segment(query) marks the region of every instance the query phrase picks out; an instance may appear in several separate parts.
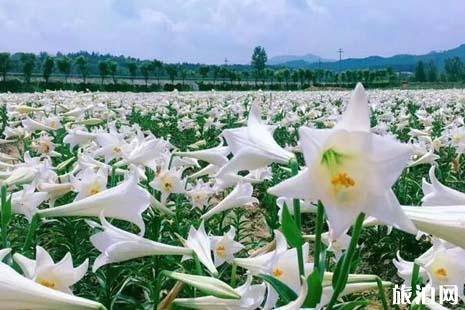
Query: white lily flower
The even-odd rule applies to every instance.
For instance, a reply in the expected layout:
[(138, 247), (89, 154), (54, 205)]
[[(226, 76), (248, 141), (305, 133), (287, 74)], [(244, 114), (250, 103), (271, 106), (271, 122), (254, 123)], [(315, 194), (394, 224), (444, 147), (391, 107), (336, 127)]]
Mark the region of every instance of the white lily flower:
[(59, 128), (54, 128), (46, 125), (46, 124), (41, 123), (28, 117), (26, 119), (22, 121), (22, 125), (26, 132), (32, 133), (38, 130), (45, 131), (53, 131)]
[(223, 236), (211, 236), (211, 246), (213, 251), (214, 257), (214, 262), (216, 267), (220, 266), (225, 262), (231, 264), (234, 258), (234, 254), (242, 250), (244, 247), (241, 243), (234, 241), (235, 236), (236, 232), (234, 227), (231, 226), (229, 231)]
[[(362, 282), (360, 283), (348, 283), (342, 292), (339, 296), (341, 297), (359, 292), (363, 292), (364, 291), (377, 289), (377, 282)], [(321, 310), (328, 304), (333, 294), (333, 290), (332, 286), (323, 287), (323, 291), (320, 303), (316, 309)], [(381, 283), (383, 287), (387, 287), (392, 286), (392, 282), (382, 281)]]
[(72, 191), (73, 187), (71, 183), (55, 183), (41, 182), (37, 185), (37, 189), (41, 192), (43, 192), (47, 193), (50, 206), (53, 207), (54, 205), (55, 200), (59, 198)]
[(20, 166), (7, 175), (7, 179), (3, 180), (2, 184), (8, 186), (19, 185), (23, 184), (30, 183), (36, 178), (39, 172), (39, 170), (33, 167), (27, 166)]
[(250, 274), (254, 275), (265, 274), (271, 274), (273, 270), (273, 267), (279, 256), (287, 251), (287, 242), (283, 234), (279, 231), (275, 229), (275, 243), (276, 245), (274, 250), (254, 257), (240, 258), (234, 258), (232, 262), (238, 266), (248, 270)]
[(214, 193), (213, 189), (209, 183), (205, 183), (201, 180), (197, 182), (197, 183), (193, 188), (187, 191), (187, 194), (191, 202), (193, 208), (197, 208), (201, 210), (204, 210), (209, 205), (209, 201), (211, 197)]
[(153, 188), (161, 192), (161, 203), (165, 205), (170, 194), (175, 193), (185, 193), (185, 181), (182, 177), (182, 170), (177, 169), (173, 169), (167, 170), (165, 169), (160, 172), (149, 185)]
[(208, 149), (200, 150), (196, 151), (178, 152), (173, 153), (173, 155), (198, 159), (217, 166), (222, 166), (228, 162), (227, 156), (230, 152), (230, 151), (228, 146), (223, 146), (223, 142), (221, 145)]
[(105, 163), (109, 163), (112, 159), (119, 159), (123, 156), (123, 151), (127, 148), (127, 144), (121, 136), (121, 135), (117, 133), (115, 128), (114, 132), (108, 133), (103, 133), (97, 134), (95, 139), (101, 147), (101, 148), (94, 153), (98, 156), (103, 155), (105, 160)]
[(405, 167), (411, 150), (408, 145), (402, 144), (387, 136), (378, 136), (369, 132), (370, 124), (368, 100), (362, 85), (358, 83), (346, 111), (334, 129), (322, 129), (300, 128), (300, 144), (302, 148), (307, 166), (296, 176), (284, 181), (268, 190), (271, 195), (307, 199), (311, 201), (321, 200), (336, 238), (343, 234), (354, 222), (360, 213), (371, 215), (388, 224), (411, 233), (416, 233), (416, 228), (403, 212), (396, 197), (391, 188)]
[(465, 284), (465, 250), (458, 247), (453, 248), (443, 248), (435, 251), (429, 262), (423, 265), (426, 270), (430, 281), (428, 285), (435, 288), (436, 293), (439, 293), (439, 287), (443, 285), (449, 285), (459, 287), (459, 297), (465, 301), (465, 297), (463, 292), (463, 288)]
[(3, 309), (14, 310), (30, 309), (39, 310), (60, 310), (65, 309), (73, 310), (96, 309), (105, 310), (104, 306), (96, 302), (52, 289), (24, 277), (6, 264), (0, 263), (0, 304)]
[(183, 273), (168, 271), (164, 271), (165, 275), (176, 280), (183, 282), (193, 287), (197, 288), (205, 293), (213, 295), (220, 298), (240, 299), (240, 295), (230, 286), (224, 282), (218, 279), (207, 276), (194, 275)]
[(97, 172), (92, 168), (86, 168), (78, 173), (77, 176), (72, 178), (72, 184), (74, 191), (78, 193), (75, 198), (75, 202), (83, 199), (97, 194), (107, 189), (107, 185), (108, 175), (105, 169), (100, 168)]
[(223, 131), (223, 135), (226, 140), (229, 147), (234, 156), (228, 163), (221, 168), (218, 174), (222, 174), (244, 170), (253, 170), (259, 168), (265, 167), (274, 162), (287, 164), (295, 155), (287, 151), (277, 144), (272, 135), (275, 128), (264, 124), (261, 119), (261, 110), (258, 104), (254, 103), (251, 107), (247, 123), (247, 127), (232, 129), (227, 129)]
[(101, 192), (78, 201), (75, 201), (65, 205), (53, 208), (41, 210), (37, 213), (44, 217), (88, 216), (99, 216), (103, 211), (106, 217), (115, 218), (133, 223), (139, 227), (141, 236), (145, 231), (145, 225), (141, 215), (150, 205), (150, 194), (145, 190), (140, 187), (137, 183), (136, 177), (133, 174), (129, 179), (114, 187)]
[[(185, 243), (188, 248), (192, 249), (199, 260), (210, 272), (212, 274), (217, 276), (218, 272), (212, 259), (211, 252), (212, 251), (210, 239), (205, 231), (203, 220), (197, 230), (191, 226), (189, 232), (188, 237)], [(188, 257), (186, 256), (182, 258), (185, 260), (191, 258), (190, 256)]]
[(129, 151), (127, 155), (123, 153), (123, 161), (118, 163), (118, 165), (125, 164), (130, 164), (139, 165), (150, 168), (155, 170), (156, 166), (156, 155), (164, 152), (166, 148), (166, 144), (164, 140), (158, 139), (153, 138), (137, 144), (136, 146)]
[(405, 213), (413, 222), (420, 231), (427, 233), (447, 241), (455, 245), (465, 248), (465, 238), (463, 238), (465, 231), (465, 226), (464, 222), (465, 214), (465, 205), (458, 205), (456, 206), (426, 206), (422, 207), (414, 206), (401, 206)]
[(434, 149), (429, 150), (429, 151), (409, 162), (408, 167), (412, 167), (417, 166), (423, 164), (428, 164), (432, 165), (436, 163), (436, 159), (437, 160), (441, 157), (438, 155), (434, 154)]
[(465, 204), (465, 194), (454, 189), (448, 187), (440, 183), (437, 179), (435, 175), (435, 166), (431, 166), (429, 171), (429, 175), (431, 183), (428, 183), (423, 177), (422, 184), (422, 188), (424, 196), (422, 199), (422, 205), (426, 206), (441, 205), (460, 205)]
[(239, 183), (223, 200), (214, 207), (208, 211), (208, 212), (201, 216), (201, 219), (207, 219), (216, 214), (233, 208), (240, 207), (247, 205), (251, 205), (258, 202), (258, 198), (252, 197), (253, 191), (253, 186), (249, 183)]
[(101, 225), (93, 222), (87, 222), (92, 226), (103, 230), (91, 236), (90, 240), (93, 246), (98, 249), (101, 253), (94, 262), (92, 270), (95, 272), (101, 267), (108, 264), (122, 262), (137, 258), (158, 255), (184, 255), (191, 256), (192, 250), (187, 248), (169, 245), (153, 241), (120, 229), (110, 224), (102, 214), (100, 218)]
[(67, 129), (67, 135), (63, 138), (63, 142), (69, 144), (71, 149), (75, 147), (77, 145), (84, 145), (94, 140), (96, 136), (96, 134), (86, 131), (83, 129), (79, 128), (76, 128), (72, 129)]
[(16, 253), (13, 256), (14, 261), (20, 266), (25, 276), (42, 285), (65, 293), (72, 294), (71, 287), (85, 276), (88, 269), (88, 259), (85, 260), (83, 264), (75, 268), (73, 266), (73, 261), (70, 253), (68, 252), (60, 262), (55, 263), (47, 251), (38, 245), (36, 248), (36, 260), (30, 259), (20, 254)]
[(234, 310), (247, 310), (259, 308), (263, 301), (266, 288), (264, 284), (252, 285), (252, 277), (248, 276), (246, 283), (241, 286), (234, 289), (240, 296), (240, 299), (224, 299), (212, 296), (206, 296), (194, 298), (176, 298), (173, 303), (178, 306), (192, 309), (207, 310), (225, 309)]
[(21, 191), (14, 192), (11, 197), (11, 206), (13, 213), (20, 214), (25, 216), (30, 223), (32, 218), (37, 212), (39, 207), (42, 203), (48, 199), (48, 193), (44, 192), (35, 192), (35, 185), (25, 185)]

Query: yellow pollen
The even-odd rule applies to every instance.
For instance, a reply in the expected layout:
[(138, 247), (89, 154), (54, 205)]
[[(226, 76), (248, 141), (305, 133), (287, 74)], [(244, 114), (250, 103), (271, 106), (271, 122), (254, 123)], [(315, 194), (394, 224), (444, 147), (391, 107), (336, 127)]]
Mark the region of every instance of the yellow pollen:
[(168, 182), (164, 182), (166, 183), (163, 183), (163, 188), (164, 188), (166, 192), (171, 192), (173, 190), (173, 186), (172, 183)]
[(440, 280), (444, 280), (448, 277), (448, 273), (446, 269), (444, 268), (437, 268), (435, 271), (435, 273), (436, 277), (440, 279)]
[(226, 250), (224, 246), (218, 246), (215, 251), (218, 256), (222, 258), (225, 258), (226, 256)]
[(338, 174), (331, 179), (331, 184), (336, 187), (339, 186), (343, 186), (347, 188), (355, 186), (355, 182), (353, 178), (350, 177), (347, 173), (343, 172)]
[(50, 124), (50, 127), (55, 129), (56, 127), (57, 129), (57, 123), (54, 121), (53, 120)]
[(50, 147), (47, 143), (43, 143), (41, 144), (42, 152), (45, 153), (49, 153), (50, 151)]
[(56, 285), (53, 281), (44, 280), (40, 280), (39, 283), (40, 284), (44, 286), (49, 288), (54, 289)]
[(113, 149), (113, 152), (116, 154), (120, 154), (121, 152), (121, 148), (119, 146), (115, 146)]
[(90, 188), (89, 191), (89, 195), (91, 196), (97, 194), (101, 192), (101, 188), (99, 184), (98, 183), (94, 183)]
[(274, 268), (276, 269), (273, 269), (272, 273), (274, 277), (279, 278), (284, 274), (284, 271), (283, 270), (279, 268)]

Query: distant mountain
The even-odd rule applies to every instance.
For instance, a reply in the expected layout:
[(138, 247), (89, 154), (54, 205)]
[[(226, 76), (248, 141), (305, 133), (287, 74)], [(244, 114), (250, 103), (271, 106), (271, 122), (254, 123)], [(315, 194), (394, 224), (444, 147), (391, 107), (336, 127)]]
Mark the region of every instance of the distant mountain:
[(449, 58), (458, 57), (465, 61), (465, 43), (456, 48), (439, 52), (434, 51), (423, 55), (415, 55), (403, 54), (395, 55), (390, 57), (372, 56), (364, 58), (351, 58), (340, 61), (335, 61), (318, 63), (299, 60), (291, 60), (279, 65), (295, 69), (297, 68), (312, 69), (322, 69), (338, 71), (351, 70), (374, 69), (382, 69), (390, 67), (396, 71), (408, 71), (413, 72), (418, 61), (428, 62), (432, 61), (435, 63), (439, 70), (443, 70), (445, 60)]
[(275, 56), (270, 58), (267, 63), (269, 65), (274, 65), (287, 64), (293, 62), (317, 63), (320, 61), (323, 62), (330, 62), (334, 60), (328, 59), (323, 59), (320, 57), (316, 55), (312, 54), (307, 54), (305, 55), (300, 56), (294, 55), (287, 55)]

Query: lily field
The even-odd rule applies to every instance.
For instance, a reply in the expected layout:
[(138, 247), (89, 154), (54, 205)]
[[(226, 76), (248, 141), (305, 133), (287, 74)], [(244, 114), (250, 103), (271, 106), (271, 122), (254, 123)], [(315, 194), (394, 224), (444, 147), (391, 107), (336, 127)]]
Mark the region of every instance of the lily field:
[[(244, 92), (182, 92), (152, 93), (50, 92), (0, 95), (0, 178), (1, 192), (0, 235), (0, 309), (295, 309), (464, 309), (465, 248), (465, 90), (366, 90), (359, 83), (353, 91)], [(409, 290), (408, 298), (398, 300), (402, 289)]]

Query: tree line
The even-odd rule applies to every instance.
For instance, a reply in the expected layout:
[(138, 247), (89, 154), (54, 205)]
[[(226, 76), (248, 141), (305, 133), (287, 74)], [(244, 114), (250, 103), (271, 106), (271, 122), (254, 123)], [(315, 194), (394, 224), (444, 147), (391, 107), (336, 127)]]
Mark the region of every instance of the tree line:
[(444, 64), (444, 68), (443, 73), (439, 71), (434, 62), (427, 62), (419, 61), (416, 66), (414, 76), (414, 80), (418, 82), (465, 82), (465, 65), (462, 60), (458, 57), (453, 57), (445, 60)]
[(73, 83), (89, 84), (88, 78), (99, 78), (100, 85), (104, 85), (106, 81), (110, 81), (115, 85), (127, 84), (128, 79), (134, 86), (134, 81), (138, 79), (144, 80), (147, 88), (151, 80), (157, 80), (158, 89), (162, 90), (160, 79), (166, 84), (170, 82), (174, 88), (177, 83), (184, 87), (186, 80), (194, 80), (201, 90), (214, 89), (251, 89), (255, 88), (274, 89), (301, 89), (313, 86), (342, 86), (350, 87), (359, 80), (370, 86), (380, 87), (398, 86), (402, 81), (411, 80), (422, 82), (452, 81), (453, 82), (465, 80), (465, 67), (460, 58), (456, 57), (446, 60), (444, 72), (440, 72), (433, 62), (428, 63), (418, 62), (413, 78), (408, 75), (402, 75), (390, 68), (378, 70), (349, 70), (342, 72), (320, 69), (293, 69), (276, 66), (267, 66), (268, 57), (264, 47), (258, 46), (253, 49), (250, 65), (209, 65), (180, 63), (176, 64), (168, 64), (156, 59), (152, 60), (143, 60), (121, 56), (117, 57), (84, 52), (66, 55), (59, 53), (55, 56), (44, 53), (37, 54), (27, 53), (17, 53), (12, 55), (8, 53), (0, 53), (0, 73), (5, 83), (9, 74), (15, 77), (22, 76), (23, 83), (30, 84), (32, 78), (41, 78), (46, 88), (53, 76), (64, 80), (64, 84), (68, 83), (70, 77), (76, 79)]

